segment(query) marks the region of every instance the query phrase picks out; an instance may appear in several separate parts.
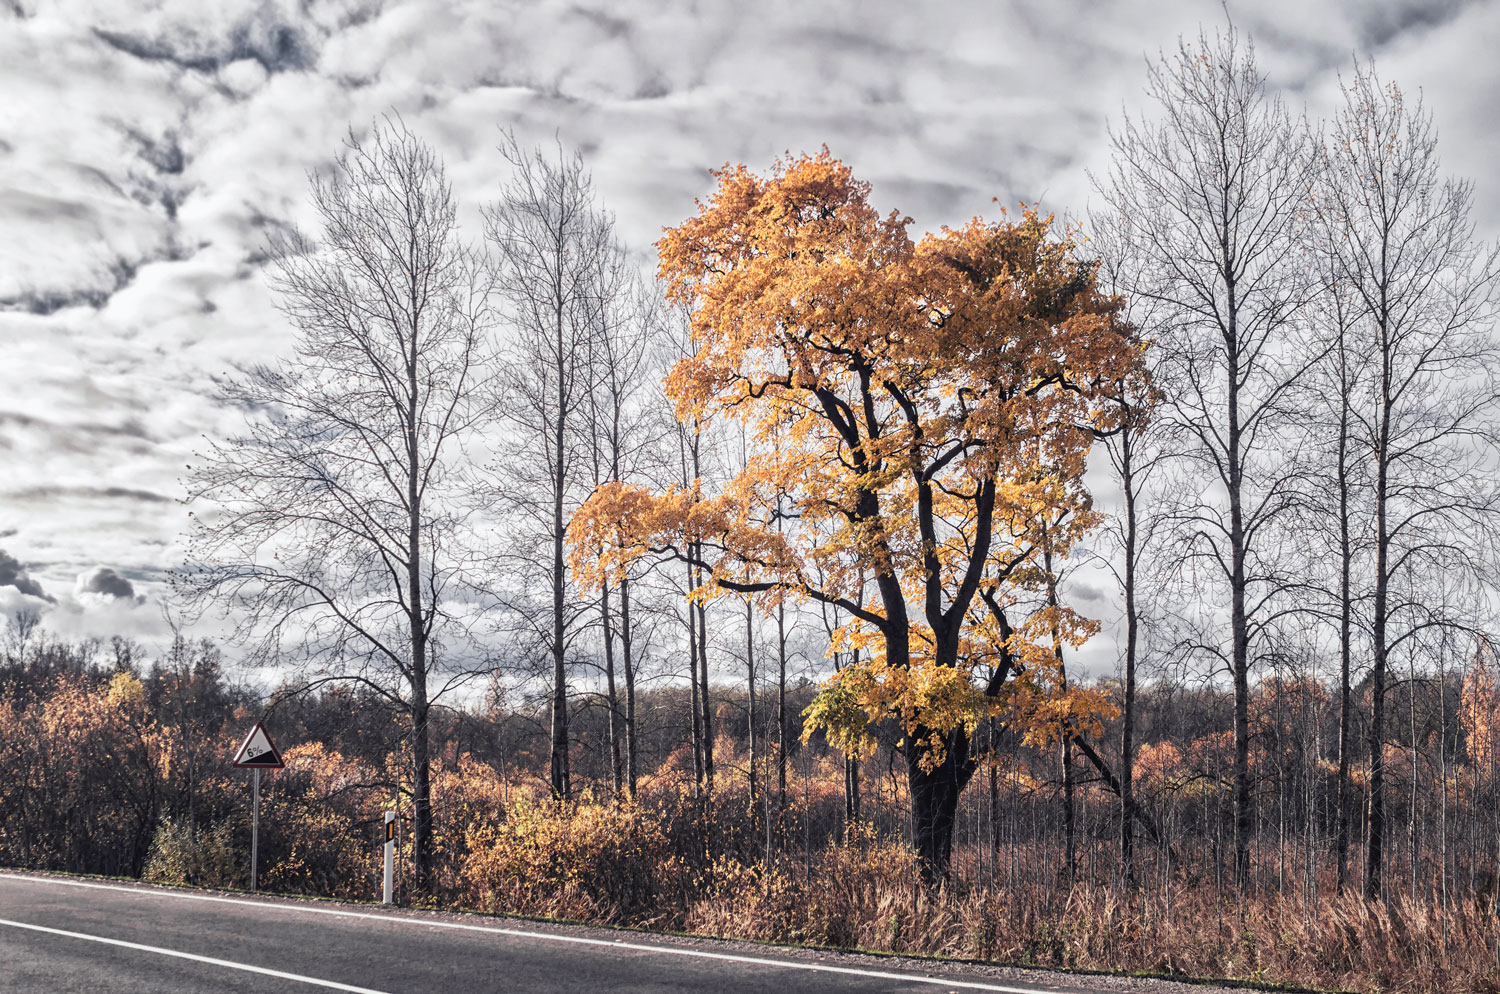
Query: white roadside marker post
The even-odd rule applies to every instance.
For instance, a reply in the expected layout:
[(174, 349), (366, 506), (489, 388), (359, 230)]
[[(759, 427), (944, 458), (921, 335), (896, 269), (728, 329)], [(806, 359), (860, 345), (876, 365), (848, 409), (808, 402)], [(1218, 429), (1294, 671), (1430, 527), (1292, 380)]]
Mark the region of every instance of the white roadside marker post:
[(384, 850), (383, 879), (383, 895), (382, 904), (387, 905), (392, 904), (393, 896), (393, 861), (395, 842), (395, 827), (394, 822), (396, 815), (394, 811), (385, 811), (384, 816), (385, 835)]
[(252, 893), (257, 893), (258, 861), (258, 820), (261, 768), (254, 768), (253, 775), (252, 846), (250, 880), (250, 889)]

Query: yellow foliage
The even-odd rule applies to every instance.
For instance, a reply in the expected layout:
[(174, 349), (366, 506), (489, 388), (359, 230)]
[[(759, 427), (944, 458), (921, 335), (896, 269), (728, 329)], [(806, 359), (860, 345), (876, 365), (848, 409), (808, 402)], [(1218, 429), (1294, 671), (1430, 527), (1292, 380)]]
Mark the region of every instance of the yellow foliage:
[[(1028, 208), (1017, 221), (980, 219), (912, 241), (900, 213), (879, 214), (867, 201), (869, 188), (826, 151), (781, 163), (764, 178), (739, 165), (719, 171), (715, 195), (657, 244), (669, 300), (690, 310), (693, 353), (674, 366), (665, 386), (682, 420), (737, 419), (758, 445), (752, 464), (711, 494), (697, 481), (659, 493), (615, 482), (600, 487), (569, 524), (570, 562), (583, 583), (604, 583), (641, 556), (666, 555), (703, 561), (705, 582), (690, 596), (753, 595), (766, 607), (788, 597), (832, 604), (847, 613), (833, 643), (862, 649), (860, 661), (831, 680), (807, 716), (843, 749), (867, 750), (869, 723), (893, 716), (927, 749), (926, 764), (940, 763), (946, 736), (998, 714), (1036, 742), (1061, 732), (1094, 730), (1113, 710), (1102, 694), (1069, 690), (1054, 655), (1058, 644), (1081, 645), (1098, 627), (1063, 607), (1034, 610), (1035, 594), (1050, 581), (1039, 550), (1060, 561), (1098, 520), (1082, 477), (1094, 432), (1121, 426), (1123, 387), (1145, 383), (1139, 342), (1119, 318), (1121, 301), (1096, 290), (1093, 265), (1077, 259), (1077, 236)], [(1015, 675), (1002, 694), (985, 693), (986, 672), (997, 666)]]
[(129, 709), (141, 706), (145, 701), (145, 688), (142, 682), (129, 671), (117, 672), (110, 680), (106, 690), (106, 698), (112, 706), (123, 709)]
[(1465, 735), (1466, 750), (1473, 768), (1488, 771), (1493, 767), (1500, 738), (1500, 716), (1496, 713), (1500, 705), (1500, 693), (1497, 689), (1488, 654), (1482, 652), (1477, 654), (1462, 687), (1459, 716)]

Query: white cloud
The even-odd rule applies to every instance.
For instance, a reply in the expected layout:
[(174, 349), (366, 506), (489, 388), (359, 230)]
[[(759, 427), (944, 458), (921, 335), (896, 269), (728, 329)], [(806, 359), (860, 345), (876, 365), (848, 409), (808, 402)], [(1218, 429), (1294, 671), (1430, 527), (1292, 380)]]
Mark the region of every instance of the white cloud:
[[(18, 530), (7, 546), (34, 561), (41, 582), (61, 591), (100, 560), (130, 574), (149, 597), (175, 559), (184, 518), (177, 477), (201, 435), (222, 433), (234, 419), (212, 403), (212, 376), (280, 351), (291, 339), (262, 280), (263, 245), (276, 226), (308, 222), (306, 172), (331, 162), (342, 134), (394, 109), (445, 153), (471, 236), (479, 234), (475, 205), (498, 185), (497, 128), (513, 127), (524, 142), (561, 140), (584, 148), (602, 193), (643, 262), (662, 227), (683, 219), (710, 187), (709, 169), (734, 160), (764, 169), (776, 155), (828, 145), (873, 183), (876, 205), (904, 210), (926, 229), (1025, 198), (1080, 215), (1089, 197), (1085, 168), (1104, 164), (1104, 124), (1141, 93), (1143, 55), (1222, 17), (1218, 3), (1044, 4), (773, 3), (752, 5), (626, 0), (578, 5), (480, 0), (242, 0), (24, 1), (0, 21), (0, 337), (6, 356), (0, 402), (0, 526)], [(1485, 179), (1500, 147), (1489, 122), (1498, 84), (1486, 44), (1500, 29), (1496, 7), (1445, 2), (1315, 5), (1231, 5), (1257, 39), (1263, 63), (1296, 104), (1328, 105), (1336, 71), (1357, 50), (1376, 49), (1384, 73), (1425, 92), (1443, 130), (1445, 159), (1456, 172)], [(1481, 230), (1500, 231), (1500, 186), (1478, 187)]]

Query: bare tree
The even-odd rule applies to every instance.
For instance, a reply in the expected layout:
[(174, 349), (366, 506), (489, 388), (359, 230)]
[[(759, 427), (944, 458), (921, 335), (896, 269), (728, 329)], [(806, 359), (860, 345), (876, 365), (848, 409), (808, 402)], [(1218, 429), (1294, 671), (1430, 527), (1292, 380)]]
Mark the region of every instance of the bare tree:
[(198, 454), (185, 481), (194, 516), (186, 563), (173, 574), (174, 587), (196, 611), (222, 606), (262, 659), (305, 659), (329, 680), (355, 680), (405, 713), (412, 761), (412, 873), (418, 892), (429, 886), (433, 841), (428, 720), (433, 703), (468, 674), (457, 667), (442, 687), (434, 687), (441, 649), (458, 661), (465, 628), (448, 609), (455, 591), (473, 580), (466, 570), (457, 450), (489, 420), (485, 379), (490, 376), (488, 285), (477, 259), (458, 239), (455, 201), (438, 156), (399, 121), (386, 120), (363, 139), (351, 133), (333, 170), (312, 179), (312, 201), (323, 229), (320, 242), (294, 233), (277, 242), (272, 285), (297, 336), (292, 353), (274, 365), (255, 366), (223, 386), (223, 400), (248, 412), (245, 429)]
[(1448, 591), (1471, 589), (1492, 577), (1500, 493), (1493, 479), (1500, 358), (1492, 326), (1500, 254), (1478, 243), (1470, 217), (1471, 185), (1440, 178), (1433, 123), (1419, 103), (1409, 108), (1398, 86), (1381, 83), (1371, 68), (1359, 65), (1329, 134), (1318, 200), (1325, 244), (1336, 278), (1356, 301), (1355, 326), (1370, 360), (1370, 393), (1354, 403), (1351, 415), (1372, 482), (1373, 534), (1370, 754), (1365, 896), (1380, 897), (1386, 840), (1384, 784), (1385, 698), (1391, 654), (1429, 628), (1464, 624), (1463, 612), (1443, 611), (1440, 599), (1401, 591), (1397, 576), (1442, 575)]
[[(1125, 638), (1122, 654), (1122, 701), (1119, 782), (1120, 818), (1119, 851), (1121, 880), (1131, 886), (1135, 880), (1134, 823), (1137, 816), (1134, 791), (1135, 737), (1138, 719), (1136, 697), (1143, 631), (1150, 613), (1152, 568), (1160, 557), (1160, 540), (1170, 527), (1169, 502), (1160, 491), (1161, 471), (1176, 450), (1171, 421), (1155, 416), (1162, 395), (1154, 374), (1136, 381), (1116, 383), (1110, 393), (1121, 414), (1117, 430), (1101, 433), (1100, 442), (1119, 490), (1119, 504), (1101, 535), (1112, 554), (1101, 557), (1110, 570), (1122, 595)], [(1149, 340), (1169, 309), (1151, 298), (1134, 299), (1125, 290), (1138, 281), (1134, 255), (1125, 249), (1119, 218), (1097, 212), (1090, 220), (1092, 244), (1099, 250), (1099, 279), (1102, 286), (1125, 295), (1125, 319), (1141, 330), (1142, 337)], [(1159, 362), (1157, 349), (1147, 349), (1148, 375)]]
[[(590, 340), (593, 383), (588, 399), (588, 431), (594, 484), (636, 480), (659, 463), (662, 424), (652, 388), (657, 377), (656, 342), (660, 332), (660, 307), (640, 280), (626, 277), (618, 297), (600, 301), (599, 333)], [(639, 775), (639, 746), (636, 733), (636, 641), (632, 618), (631, 572), (628, 567), (616, 582), (607, 579), (600, 585), (599, 600), (611, 748), (612, 783), (617, 794), (626, 787), (633, 798)], [(601, 261), (611, 267), (601, 274), (601, 284), (611, 284), (629, 265), (620, 250)], [(617, 687), (617, 675), (624, 678), (623, 708)]]
[[(597, 338), (623, 278), (611, 217), (600, 209), (580, 153), (566, 154), (559, 145), (555, 158), (538, 149), (522, 149), (513, 134), (506, 134), (499, 149), (512, 170), (497, 200), (485, 207), (486, 234), (498, 262), (498, 291), (507, 306), (511, 329), (506, 365), (504, 415), (511, 429), (511, 443), (496, 469), (498, 498), (521, 520), (521, 546), (503, 560), (524, 601), (535, 586), (550, 593), (550, 603), (533, 635), (551, 661), (551, 786), (556, 797), (571, 798), (567, 653), (579, 630), (583, 605), (572, 595), (564, 555), (565, 531), (572, 510), (588, 491), (587, 431)], [(519, 616), (531, 617), (524, 605)]]
[(1358, 334), (1361, 305), (1324, 250), (1320, 268), (1325, 282), (1309, 314), (1325, 357), (1312, 371), (1305, 409), (1308, 427), (1303, 498), (1295, 530), (1302, 536), (1300, 566), (1317, 590), (1310, 602), (1336, 638), (1339, 663), (1337, 757), (1334, 826), (1334, 849), (1337, 892), (1342, 893), (1347, 885), (1352, 805), (1351, 765), (1358, 747), (1353, 738), (1355, 650), (1366, 630), (1362, 608), (1367, 588), (1362, 582), (1369, 546), (1364, 526), (1369, 510), (1369, 479), (1364, 462), (1358, 458), (1354, 409), (1369, 387), (1370, 364), (1368, 352)]
[(1234, 690), (1234, 873), (1239, 885), (1248, 882), (1250, 842), (1255, 823), (1250, 778), (1249, 680), (1253, 658), (1278, 614), (1276, 594), (1286, 583), (1270, 540), (1297, 491), (1277, 437), (1293, 419), (1292, 394), (1308, 366), (1307, 356), (1293, 345), (1294, 322), (1312, 287), (1297, 258), (1302, 215), (1315, 172), (1304, 130), (1269, 92), (1250, 47), (1232, 28), (1213, 40), (1202, 34), (1196, 45), (1184, 41), (1149, 65), (1147, 91), (1163, 113), (1155, 123), (1127, 118), (1111, 136), (1116, 159), (1106, 181), (1095, 181), (1113, 214), (1120, 219), (1122, 248), (1137, 259), (1128, 291), (1157, 305), (1164, 317), (1155, 339), (1170, 386), (1163, 414), (1184, 437), (1185, 467), (1199, 483), (1179, 512), (1185, 568), (1227, 593), (1228, 638), (1204, 637), (1199, 647), (1228, 671)]

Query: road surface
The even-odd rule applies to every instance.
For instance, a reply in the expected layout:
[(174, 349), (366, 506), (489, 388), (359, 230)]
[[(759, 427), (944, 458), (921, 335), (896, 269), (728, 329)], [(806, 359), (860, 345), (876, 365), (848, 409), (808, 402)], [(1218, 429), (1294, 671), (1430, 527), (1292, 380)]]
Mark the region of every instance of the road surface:
[(1157, 981), (1074, 977), (689, 939), (474, 916), (381, 910), (367, 906), (245, 897), (0, 872), (0, 993), (37, 994), (41, 992), (314, 994), (323, 990), (364, 994), (474, 994), (500, 992), (559, 994), (612, 991), (731, 994), (788, 994), (799, 991), (857, 994), (931, 994), (988, 991), (1010, 994), (1080, 994), (1187, 989)]

